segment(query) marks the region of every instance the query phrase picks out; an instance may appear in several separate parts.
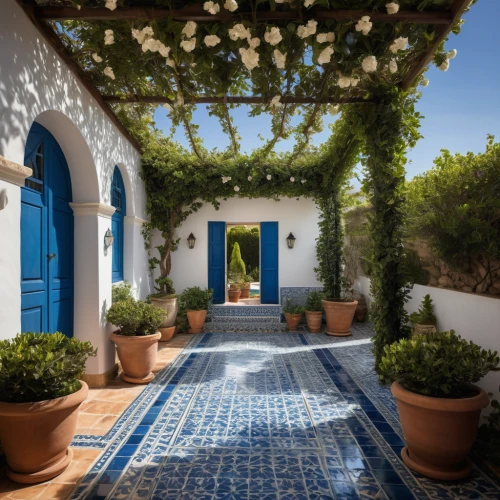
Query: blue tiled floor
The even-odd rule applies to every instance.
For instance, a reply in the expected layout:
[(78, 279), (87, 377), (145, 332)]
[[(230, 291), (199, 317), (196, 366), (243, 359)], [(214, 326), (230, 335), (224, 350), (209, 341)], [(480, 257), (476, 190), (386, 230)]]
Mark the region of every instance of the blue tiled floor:
[(464, 483), (440, 484), (412, 474), (398, 458), (403, 442), (395, 405), (389, 390), (379, 385), (374, 374), (369, 338), (372, 333), (367, 325), (359, 325), (349, 339), (338, 340), (319, 334), (206, 334), (197, 336), (172, 367), (159, 374), (105, 437), (77, 436), (74, 445), (100, 447), (104, 452), (73, 495), (74, 499), (246, 499), (314, 500), (341, 499), (390, 499), (465, 498), (500, 499), (500, 491), (495, 481), (476, 467), (472, 478)]

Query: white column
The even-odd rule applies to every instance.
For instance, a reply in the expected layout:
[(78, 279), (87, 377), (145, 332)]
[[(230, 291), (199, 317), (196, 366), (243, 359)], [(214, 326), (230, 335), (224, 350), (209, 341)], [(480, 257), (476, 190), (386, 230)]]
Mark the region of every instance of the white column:
[(109, 333), (105, 317), (111, 303), (112, 279), (112, 248), (105, 249), (104, 240), (106, 231), (111, 228), (111, 217), (116, 208), (99, 203), (71, 203), (75, 218), (74, 287), (74, 337), (84, 341), (91, 341), (94, 347), (98, 348), (97, 358), (88, 358), (86, 369), (87, 375), (101, 375), (106, 373), (115, 366), (115, 346), (109, 339)]
[(21, 290), (20, 286), (21, 268), (21, 251), (20, 247), (21, 241), (20, 223), (21, 211), (21, 191), (20, 187), (24, 185), (26, 178), (32, 175), (31, 169), (8, 160), (0, 155), (0, 234), (2, 238), (0, 249), (0, 339), (6, 339), (14, 337), (21, 330)]

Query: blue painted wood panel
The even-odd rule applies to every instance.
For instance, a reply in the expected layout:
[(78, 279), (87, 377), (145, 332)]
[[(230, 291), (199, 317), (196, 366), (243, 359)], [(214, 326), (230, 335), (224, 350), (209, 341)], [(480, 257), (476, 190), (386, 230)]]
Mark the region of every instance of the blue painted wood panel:
[(260, 255), (261, 266), (260, 273), (261, 281), (260, 285), (261, 289), (261, 304), (279, 304), (279, 281), (278, 265), (279, 261), (278, 252), (278, 222), (261, 222), (260, 227), (261, 257)]
[(113, 175), (111, 190), (111, 204), (116, 210), (112, 217), (112, 225), (111, 230), (113, 234), (114, 238), (112, 249), (112, 279), (113, 283), (124, 280), (124, 218), (126, 215), (126, 194), (122, 176), (118, 167), (115, 167)]
[(225, 247), (226, 241), (226, 222), (208, 222), (208, 287), (213, 289), (213, 304), (224, 304), (226, 295), (226, 251)]

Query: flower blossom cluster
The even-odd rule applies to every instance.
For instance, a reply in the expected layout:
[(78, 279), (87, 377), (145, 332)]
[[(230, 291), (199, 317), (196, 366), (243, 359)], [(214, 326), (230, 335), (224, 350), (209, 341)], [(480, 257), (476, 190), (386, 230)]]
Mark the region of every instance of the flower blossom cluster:
[(196, 46), (196, 38), (194, 38), (195, 32), (196, 34), (197, 24), (193, 21), (188, 21), (181, 32), (181, 34), (187, 39), (180, 41), (180, 47), (186, 52), (192, 52)]
[(117, 0), (106, 0), (105, 4), (105, 8), (107, 8), (112, 11), (116, 9), (117, 7)]
[(113, 80), (115, 80), (115, 76), (113, 70), (110, 66), (108, 66), (104, 69), (103, 73), (108, 77)]
[[(355, 87), (357, 86), (360, 80), (359, 77), (355, 76), (349, 77), (344, 75), (339, 71), (337, 72), (338, 76), (338, 80), (337, 83), (340, 88), (344, 88)], [(336, 114), (338, 111), (338, 107), (337, 107), (334, 113), (332, 114)]]
[(333, 46), (330, 45), (324, 49), (323, 50), (318, 57), (318, 62), (319, 64), (323, 64), (330, 63), (334, 50)]
[(385, 6), (387, 10), (388, 14), (393, 15), (391, 14), (395, 14), (398, 12), (400, 7), (399, 4), (398, 4), (394, 2), (390, 2), (391, 3), (387, 3)]
[(327, 33), (321, 33), (317, 34), (316, 39), (317, 43), (333, 43), (335, 40), (335, 35), (332, 31)]
[(360, 32), (361, 31), (366, 37), (371, 30), (373, 25), (371, 21), (369, 16), (363, 16), (357, 23), (355, 27), (356, 31)]
[(226, 0), (226, 2), (224, 4), (224, 8), (229, 11), (232, 12), (236, 11), (238, 9), (238, 5), (236, 1), (237, 0)]
[(395, 39), (390, 46), (389, 49), (392, 53), (396, 53), (400, 50), (405, 50), (408, 44), (408, 38), (402, 37), (398, 37), (400, 38)]
[(287, 53), (283, 54), (279, 49), (275, 49), (273, 53), (274, 59), (275, 59), (276, 67), (279, 69), (283, 69), (285, 68)]
[(317, 21), (313, 20), (309, 20), (306, 25), (300, 25), (297, 29), (297, 34), (300, 38), (304, 39), (312, 35), (316, 34), (317, 26)]
[(240, 191), (240, 187), (238, 186), (234, 186), (234, 190), (235, 192), (239, 192)]
[(396, 73), (398, 71), (398, 67), (397, 63), (395, 59), (391, 59), (391, 60), (389, 63), (389, 69), (392, 74)]
[(377, 69), (378, 64), (377, 60), (375, 56), (371, 55), (364, 58), (362, 62), (362, 67), (363, 69), (366, 73), (375, 72)]
[(277, 95), (272, 98), (270, 105), (274, 107), (275, 108), (279, 108), (283, 106), (283, 103), (280, 102), (281, 96)]
[(213, 47), (220, 43), (221, 41), (221, 39), (216, 35), (206, 35), (204, 39), (204, 43), (205, 43), (207, 47)]
[(105, 36), (104, 41), (105, 45), (109, 45), (114, 44), (114, 35), (113, 30), (109, 29), (105, 30)]
[(215, 1), (206, 1), (203, 6), (204, 10), (208, 11), (209, 13), (213, 15), (217, 14), (220, 10), (220, 6), (219, 4), (214, 2)]
[(93, 53), (92, 56), (92, 57), (96, 63), (101, 63), (103, 61), (102, 57), (100, 57), (97, 53)]
[(222, 183), (224, 184), (231, 180), (231, 177), (229, 176), (222, 176)]
[(311, 6), (315, 3), (315, 0), (305, 0), (304, 3), (304, 7), (307, 8)]
[(279, 28), (275, 27), (272, 27), (270, 31), (266, 31), (264, 38), (266, 42), (273, 46), (277, 45), (283, 39)]
[(170, 47), (164, 45), (161, 41), (154, 38), (154, 31), (150, 26), (146, 26), (141, 30), (133, 29), (131, 30), (133, 39), (136, 39), (141, 46), (143, 52), (151, 51), (152, 52), (159, 52), (163, 57), (168, 58), (170, 51)]

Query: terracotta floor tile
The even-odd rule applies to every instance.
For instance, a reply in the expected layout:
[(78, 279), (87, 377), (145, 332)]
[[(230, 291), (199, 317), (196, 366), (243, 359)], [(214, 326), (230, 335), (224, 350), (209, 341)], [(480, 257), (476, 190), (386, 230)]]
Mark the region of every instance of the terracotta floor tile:
[(117, 416), (111, 415), (106, 415), (101, 418), (93, 427), (93, 429), (105, 429), (109, 430), (114, 425), (118, 418)]
[(84, 411), (85, 413), (105, 415), (121, 415), (125, 410), (128, 406), (128, 403), (114, 402), (109, 402), (98, 400), (94, 400), (91, 405), (87, 406)]
[(37, 485), (25, 486), (14, 484), (16, 489), (10, 493), (10, 494), (7, 498), (19, 500), (33, 500), (38, 498), (43, 500), (43, 493), (46, 489), (48, 485), (47, 483)]
[(94, 460), (83, 460), (77, 461), (73, 460), (70, 464), (66, 470), (61, 474), (57, 478), (57, 484), (68, 483), (77, 483), (80, 481), (92, 464)]
[[(73, 459), (77, 461), (84, 460), (88, 460), (92, 461), (96, 459), (100, 454), (102, 450), (87, 448), (72, 447), (73, 453)], [(57, 483), (57, 477), (52, 481)]]
[(102, 417), (102, 415), (97, 415), (86, 413), (81, 413), (78, 415), (77, 426), (78, 427), (91, 427), (99, 421)]
[(73, 490), (77, 484), (63, 484), (51, 483), (43, 493), (43, 500), (63, 500), (68, 498)]
[(79, 427), (77, 426), (75, 434), (80, 435), (89, 435), (102, 436), (106, 434), (107, 430), (103, 429), (95, 428), (83, 427)]

